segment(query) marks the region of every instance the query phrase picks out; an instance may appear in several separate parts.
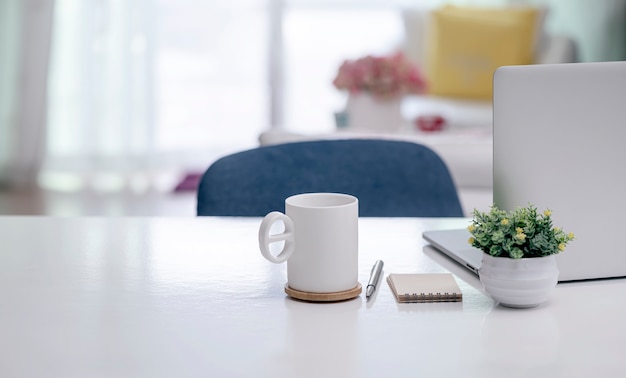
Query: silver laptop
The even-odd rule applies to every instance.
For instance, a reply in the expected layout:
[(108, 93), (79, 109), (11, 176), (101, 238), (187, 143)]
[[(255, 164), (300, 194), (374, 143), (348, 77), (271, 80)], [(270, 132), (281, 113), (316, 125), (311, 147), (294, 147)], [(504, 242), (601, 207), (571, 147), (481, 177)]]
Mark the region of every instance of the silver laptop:
[[(626, 229), (623, 225), (626, 219), (626, 62), (602, 62), (500, 67), (494, 75), (493, 108), (493, 156), (494, 204), (502, 209), (509, 210), (532, 203), (540, 210), (548, 208), (553, 211), (554, 224), (577, 236), (557, 258), (560, 274), (559, 281), (620, 277), (626, 276)], [(468, 246), (469, 232), (465, 230), (427, 231), (422, 236), (436, 248), (476, 272), (480, 265), (480, 251)]]

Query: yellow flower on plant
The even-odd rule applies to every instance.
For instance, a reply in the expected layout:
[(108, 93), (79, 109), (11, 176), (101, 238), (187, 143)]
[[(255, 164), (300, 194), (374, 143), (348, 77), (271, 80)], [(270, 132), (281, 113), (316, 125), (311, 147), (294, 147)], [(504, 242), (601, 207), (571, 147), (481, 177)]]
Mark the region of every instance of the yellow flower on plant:
[(507, 225), (509, 222), (510, 221), (506, 218), (502, 220), (501, 223), (503, 225)]
[(517, 227), (516, 230), (517, 233), (519, 234), (523, 233), (523, 228), (519, 227)]
[(569, 232), (568, 234), (568, 238), (570, 239), (574, 239), (574, 235), (575, 236), (573, 232)]
[(546, 209), (544, 212), (544, 214), (546, 217), (551, 215), (552, 214), (551, 210)]
[(468, 229), (469, 232), (474, 232), (475, 228), (475, 225), (471, 224), (472, 225), (469, 225), (467, 229)]
[(470, 237), (468, 241), (469, 244), (472, 245), (473, 245), (473, 244), (475, 240), (473, 237)]
[(559, 251), (564, 251), (566, 247), (565, 243), (560, 243), (558, 246)]

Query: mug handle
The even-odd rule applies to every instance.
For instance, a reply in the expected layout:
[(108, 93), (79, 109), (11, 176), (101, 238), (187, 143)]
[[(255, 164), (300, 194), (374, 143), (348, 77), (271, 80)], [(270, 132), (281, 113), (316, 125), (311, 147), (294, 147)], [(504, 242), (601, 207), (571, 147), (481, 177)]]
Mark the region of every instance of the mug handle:
[[(262, 255), (271, 262), (276, 263), (281, 263), (287, 260), (293, 253), (295, 249), (294, 224), (291, 218), (280, 212), (274, 211), (266, 215), (262, 221), (259, 231), (259, 247)], [(286, 242), (281, 252), (274, 256), (269, 250), (269, 246), (271, 243), (283, 241)], [(272, 225), (278, 221), (283, 221), (285, 228), (284, 232), (278, 234), (270, 235), (269, 232)]]

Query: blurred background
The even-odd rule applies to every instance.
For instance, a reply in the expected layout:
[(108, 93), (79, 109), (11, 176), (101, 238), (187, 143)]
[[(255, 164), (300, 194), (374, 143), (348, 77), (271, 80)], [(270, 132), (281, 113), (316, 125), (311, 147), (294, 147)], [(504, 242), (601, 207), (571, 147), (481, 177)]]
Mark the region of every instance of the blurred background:
[(413, 7), (433, 7), (449, 3), (468, 5), (541, 5), (549, 9), (545, 22), (546, 31), (570, 36), (576, 43), (577, 61), (626, 60), (626, 0), (481, 0), (450, 1), (360, 0), (214, 0), (201, 2), (190, 0), (0, 0), (0, 214), (93, 215), (195, 215), (195, 191), (175, 189), (187, 175), (203, 171), (216, 159), (225, 154), (257, 146), (260, 133), (275, 128), (307, 133), (331, 132), (335, 127), (333, 113), (342, 110), (347, 96), (331, 85), (341, 61), (367, 54), (386, 54), (400, 47), (405, 36), (401, 10)]

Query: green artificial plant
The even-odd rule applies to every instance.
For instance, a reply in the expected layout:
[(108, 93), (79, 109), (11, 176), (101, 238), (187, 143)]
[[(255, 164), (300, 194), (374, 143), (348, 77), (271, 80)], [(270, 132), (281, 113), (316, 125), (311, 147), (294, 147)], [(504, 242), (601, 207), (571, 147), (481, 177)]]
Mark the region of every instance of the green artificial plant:
[(537, 208), (531, 204), (526, 207), (519, 207), (510, 212), (498, 209), (494, 204), (488, 212), (480, 212), (475, 209), (473, 213), (473, 219), (468, 229), (472, 236), (468, 241), (471, 245), (492, 256), (501, 257), (507, 257), (515, 259), (549, 256), (564, 251), (566, 244), (575, 238), (573, 233), (567, 233), (560, 228), (553, 226), (550, 210), (546, 210), (542, 213), (538, 213)]

